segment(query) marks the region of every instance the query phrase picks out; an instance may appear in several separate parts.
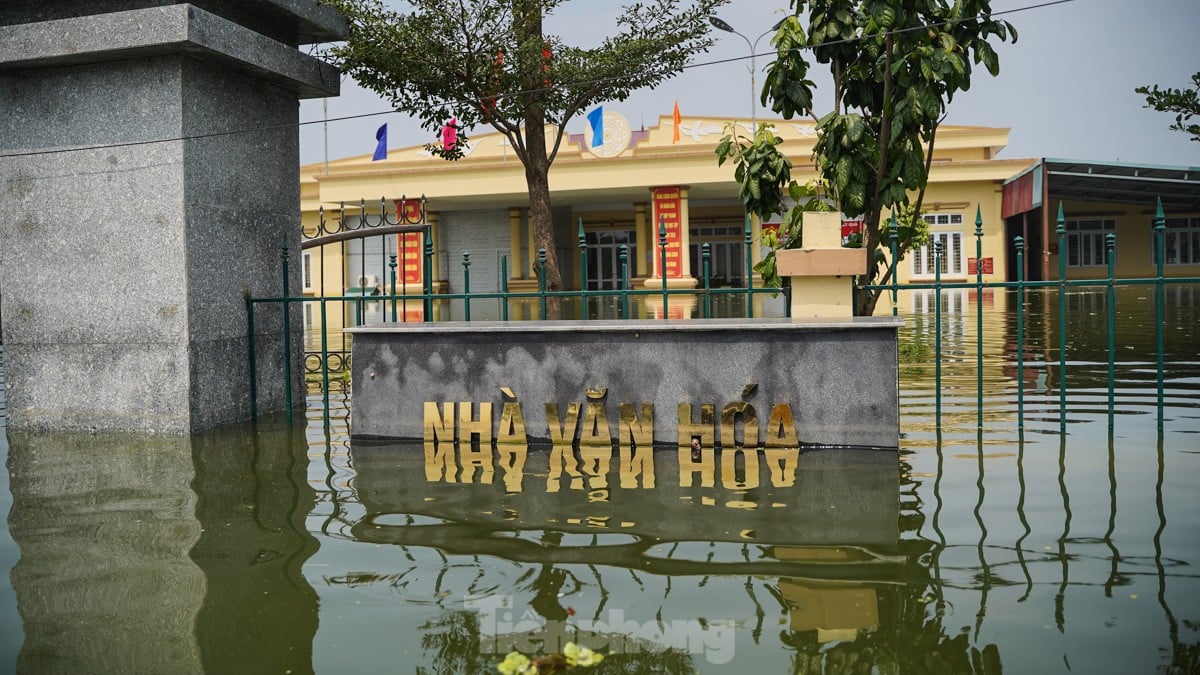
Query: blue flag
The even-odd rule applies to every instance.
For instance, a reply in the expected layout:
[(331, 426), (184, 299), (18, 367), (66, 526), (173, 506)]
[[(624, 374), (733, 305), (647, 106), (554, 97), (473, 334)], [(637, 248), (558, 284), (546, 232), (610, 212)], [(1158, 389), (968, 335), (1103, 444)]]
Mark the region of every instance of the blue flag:
[(594, 110), (587, 114), (587, 118), (591, 127), (593, 136), (591, 143), (591, 147), (597, 147), (603, 145), (604, 140), (603, 107), (599, 106)]
[(377, 145), (371, 161), (386, 160), (388, 149), (387, 132), (387, 125), (385, 122), (376, 132)]

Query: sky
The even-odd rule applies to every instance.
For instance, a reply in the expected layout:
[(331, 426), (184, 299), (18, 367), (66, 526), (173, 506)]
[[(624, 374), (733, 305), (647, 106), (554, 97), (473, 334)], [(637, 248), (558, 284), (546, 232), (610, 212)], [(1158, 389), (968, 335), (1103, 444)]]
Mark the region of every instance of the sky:
[[(1200, 167), (1200, 144), (1184, 133), (1167, 129), (1175, 116), (1144, 108), (1145, 99), (1134, 88), (1154, 83), (1177, 88), (1189, 85), (1191, 75), (1200, 70), (1200, 0), (1074, 0), (1045, 7), (1042, 0), (992, 0), (992, 9), (1017, 27), (1018, 42), (999, 44), (1000, 74), (993, 79), (982, 66), (975, 69), (971, 89), (953, 98), (946, 123), (1011, 128), (1008, 147), (998, 155), (1003, 158), (1045, 157), (1094, 161)], [(635, 128), (656, 123), (660, 115), (670, 115), (677, 100), (682, 114), (748, 120), (752, 117), (750, 44), (740, 36), (714, 30), (718, 43), (708, 52), (696, 56), (693, 67), (655, 89), (635, 92), (626, 101), (605, 103), (606, 108), (622, 113)], [(391, 149), (421, 144), (432, 138), (411, 116), (390, 110), (389, 104), (344, 75), (340, 97), (301, 102), (300, 161), (307, 164), (373, 152), (376, 128), (387, 122)], [(564, 3), (546, 22), (546, 29), (579, 46), (591, 46), (617, 27), (616, 16), (626, 2), (615, 0), (572, 0)], [(756, 39), (784, 15), (788, 0), (732, 0), (717, 14), (754, 43), (756, 88), (761, 88), (763, 68), (771, 61), (770, 35)], [(818, 109), (830, 108), (828, 76), (814, 67)], [(587, 123), (580, 115), (567, 124), (569, 133), (581, 133)], [(759, 120), (775, 116), (758, 105)]]

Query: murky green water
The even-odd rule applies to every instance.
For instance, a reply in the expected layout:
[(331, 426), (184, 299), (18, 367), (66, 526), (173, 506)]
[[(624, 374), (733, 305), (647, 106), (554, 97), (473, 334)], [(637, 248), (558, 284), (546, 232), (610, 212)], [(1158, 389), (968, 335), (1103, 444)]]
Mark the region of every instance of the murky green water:
[[(1168, 291), (1164, 394), (1159, 427), (1152, 289), (1123, 289), (1119, 293), (1112, 428), (1110, 433), (1103, 293), (1071, 293), (1064, 411), (1061, 415), (1056, 296), (1030, 296), (1024, 351), (1018, 351), (1012, 296), (985, 294), (982, 369), (978, 367), (975, 302), (968, 293), (946, 296), (939, 433), (931, 300), (915, 293), (899, 302), (909, 319), (902, 345), (902, 452), (837, 451), (715, 456), (694, 466), (674, 452), (557, 453), (544, 449), (427, 455), (423, 448), (347, 443), (345, 392), (334, 392), (331, 427), (323, 429), (319, 394), (310, 399), (309, 423), (230, 427), (188, 439), (7, 433), (7, 474), (0, 473), (0, 511), (8, 511), (7, 534), (0, 534), (0, 588), (0, 670), (30, 673), (306, 673), (485, 672), (507, 652), (574, 638), (609, 654), (599, 672), (978, 672), (1198, 672), (1200, 659), (1200, 288), (1184, 287)], [(977, 430), (976, 387), (982, 372), (984, 431)], [(1017, 382), (1023, 383), (1024, 430), (1017, 420)]]

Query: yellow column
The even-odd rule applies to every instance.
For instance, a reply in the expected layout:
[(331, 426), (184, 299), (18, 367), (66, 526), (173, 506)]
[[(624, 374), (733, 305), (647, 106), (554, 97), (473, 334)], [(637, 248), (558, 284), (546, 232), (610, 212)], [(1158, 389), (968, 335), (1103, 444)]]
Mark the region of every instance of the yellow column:
[(680, 253), (682, 278), (686, 279), (692, 277), (692, 273), (690, 267), (690, 237), (689, 214), (689, 190), (688, 186), (680, 186), (680, 226), (681, 248)]
[(647, 205), (643, 203), (634, 203), (634, 212), (635, 234), (638, 248), (633, 276), (644, 277), (649, 275), (647, 263), (650, 252), (654, 250), (653, 238), (650, 234), (647, 225)]
[(514, 279), (521, 278), (523, 271), (521, 249), (521, 210), (518, 208), (510, 208), (508, 212), (509, 217), (510, 237), (510, 245), (511, 251), (509, 265), (509, 278)]

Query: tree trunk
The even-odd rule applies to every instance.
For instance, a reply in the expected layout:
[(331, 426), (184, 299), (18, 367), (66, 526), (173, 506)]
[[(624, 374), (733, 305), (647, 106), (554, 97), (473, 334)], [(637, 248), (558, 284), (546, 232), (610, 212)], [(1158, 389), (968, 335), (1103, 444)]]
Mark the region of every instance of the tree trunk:
[[(545, 135), (534, 135), (527, 131), (529, 150), (529, 158), (526, 164), (526, 182), (529, 192), (529, 222), (533, 229), (534, 246), (546, 250), (546, 267), (544, 271), (547, 291), (563, 291), (563, 277), (558, 268), (558, 258), (557, 251), (554, 247), (554, 221), (550, 209), (550, 162), (546, 161)], [(529, 251), (533, 259), (538, 259), (537, 251)], [(542, 148), (534, 148), (539, 144)]]
[[(540, 271), (547, 291), (562, 291), (562, 282), (555, 244), (554, 226), (551, 209), (548, 177), (550, 162), (547, 152), (545, 111), (541, 104), (541, 94), (530, 93), (531, 99), (525, 110), (524, 121), (525, 151), (524, 164), (529, 202), (529, 216), (536, 249), (545, 249), (545, 266)], [(522, 59), (521, 64), (528, 91), (537, 92), (545, 76), (542, 69), (542, 23), (543, 9), (537, 0), (526, 5), (514, 4), (514, 13), (518, 18), (516, 24), (521, 35), (537, 46), (535, 58)], [(547, 319), (561, 318), (561, 303), (558, 298), (552, 298), (547, 304)], [(531, 251), (530, 256), (535, 262), (538, 255), (537, 251)]]

